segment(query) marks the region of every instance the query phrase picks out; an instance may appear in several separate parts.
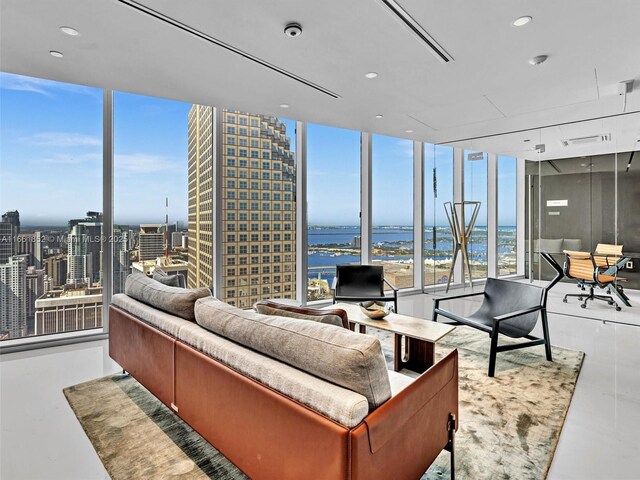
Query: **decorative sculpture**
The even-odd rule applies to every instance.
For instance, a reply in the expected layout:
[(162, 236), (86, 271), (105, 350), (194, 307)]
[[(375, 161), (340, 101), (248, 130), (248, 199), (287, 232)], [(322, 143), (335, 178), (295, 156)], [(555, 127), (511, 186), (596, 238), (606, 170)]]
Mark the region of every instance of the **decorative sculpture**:
[[(465, 282), (464, 278), (465, 276), (464, 269), (465, 263), (468, 271), (470, 285), (473, 289), (471, 268), (467, 246), (470, 242), (473, 230), (480, 208), (481, 202), (477, 201), (464, 201), (455, 203), (449, 202), (444, 203), (445, 212), (452, 232), (454, 247), (453, 256), (448, 278), (446, 292), (448, 292), (458, 253), (461, 252), (463, 263), (463, 285)], [(473, 205), (473, 211), (468, 226), (465, 221), (465, 207)]]

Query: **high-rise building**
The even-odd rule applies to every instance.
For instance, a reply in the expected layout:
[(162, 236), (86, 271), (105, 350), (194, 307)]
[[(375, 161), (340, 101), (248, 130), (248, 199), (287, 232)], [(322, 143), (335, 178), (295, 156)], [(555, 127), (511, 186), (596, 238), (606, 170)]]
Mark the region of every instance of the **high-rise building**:
[(45, 269), (37, 269), (33, 266), (27, 267), (26, 276), (26, 335), (33, 335), (34, 331), (35, 311), (35, 301), (45, 293)]
[(19, 212), (16, 210), (12, 211), (8, 211), (2, 215), (2, 222), (10, 223), (14, 228), (14, 234), (17, 236), (20, 232), (20, 219)]
[(178, 248), (182, 248), (186, 244), (185, 243), (184, 239), (188, 237), (188, 232), (184, 232), (180, 231), (181, 232), (173, 232), (171, 235), (171, 245), (173, 249)]
[(45, 246), (44, 243), (45, 238), (40, 231), (34, 232), (33, 259), (33, 263), (37, 270), (42, 268), (43, 254), (43, 250)]
[(16, 237), (13, 225), (8, 222), (2, 221), (0, 224), (0, 264), (7, 263), (10, 257), (17, 253), (16, 242)]
[[(249, 307), (261, 298), (272, 297), (291, 298), (295, 296), (295, 204), (296, 182), (295, 161), (285, 124), (277, 118), (224, 110), (221, 114), (220, 127), (222, 146), (216, 150), (221, 153), (221, 171), (222, 279), (222, 300), (241, 307)], [(193, 105), (188, 115), (189, 195), (189, 286), (211, 286), (214, 272), (213, 205), (213, 152), (216, 144), (212, 118), (214, 113), (212, 107)]]
[(131, 273), (130, 262), (129, 239), (129, 230), (128, 226), (114, 225), (113, 232), (113, 294), (124, 292), (125, 281), (128, 274)]
[(28, 266), (34, 265), (34, 255), (35, 237), (35, 233), (21, 233), (17, 235), (16, 240), (17, 246), (16, 244), (17, 255), (28, 255)]
[(217, 143), (213, 130), (213, 108), (194, 104), (190, 109), (188, 115), (188, 260), (189, 268), (187, 281), (188, 287), (206, 286), (210, 288), (213, 284), (214, 269), (213, 210), (213, 180), (214, 174), (213, 155), (214, 147)]
[(139, 243), (139, 261), (150, 260), (155, 260), (156, 258), (164, 256), (165, 248), (165, 226), (160, 224), (140, 224)]
[(97, 284), (101, 281), (102, 214), (98, 212), (87, 212), (87, 217), (84, 219), (75, 219), (69, 221), (69, 231), (67, 245), (68, 250), (67, 253), (68, 260), (67, 269), (67, 283), (72, 284), (86, 284), (90, 286)]
[(57, 333), (102, 327), (102, 287), (89, 288), (85, 287), (74, 287), (67, 285), (61, 289), (48, 292), (35, 302), (35, 335)]
[(26, 332), (26, 318), (27, 314), (26, 305), (26, 272), (28, 256), (24, 255), (9, 257), (6, 263), (0, 265), (0, 335), (12, 338), (24, 336)]
[(50, 279), (51, 284), (56, 287), (60, 287), (66, 284), (67, 276), (67, 255), (63, 254), (58, 254), (44, 260), (43, 264), (47, 275)]

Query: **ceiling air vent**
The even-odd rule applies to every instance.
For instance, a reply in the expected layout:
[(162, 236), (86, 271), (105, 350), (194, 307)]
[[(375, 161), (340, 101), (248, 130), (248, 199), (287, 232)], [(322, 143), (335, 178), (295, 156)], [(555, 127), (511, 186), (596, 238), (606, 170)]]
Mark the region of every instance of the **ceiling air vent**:
[(453, 57), (446, 52), (443, 47), (438, 44), (414, 18), (401, 6), (394, 0), (380, 0), (383, 5), (388, 8), (393, 15), (394, 15), (412, 31), (426, 46), (433, 55), (442, 63), (448, 63), (454, 61)]
[(561, 142), (564, 147), (579, 146), (587, 144), (596, 143), (607, 142), (611, 140), (611, 134), (600, 134), (591, 136), (574, 138), (570, 139), (562, 139)]

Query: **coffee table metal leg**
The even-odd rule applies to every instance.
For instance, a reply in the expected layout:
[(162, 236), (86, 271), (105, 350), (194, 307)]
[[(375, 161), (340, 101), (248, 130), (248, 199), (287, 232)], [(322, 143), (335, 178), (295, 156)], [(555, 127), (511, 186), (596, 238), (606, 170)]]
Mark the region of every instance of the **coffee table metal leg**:
[(394, 370), (399, 371), (405, 368), (420, 373), (424, 372), (435, 363), (435, 344), (414, 338), (404, 337), (405, 345), (403, 349), (402, 341), (403, 336), (398, 334), (394, 334)]

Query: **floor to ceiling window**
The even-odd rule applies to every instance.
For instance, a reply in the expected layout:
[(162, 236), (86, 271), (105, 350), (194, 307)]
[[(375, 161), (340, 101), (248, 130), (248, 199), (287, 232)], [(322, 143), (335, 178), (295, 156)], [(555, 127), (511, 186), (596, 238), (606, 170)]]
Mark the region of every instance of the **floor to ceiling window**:
[(99, 89), (0, 72), (0, 118), (2, 125), (0, 137), (0, 212), (2, 216), (0, 224), (0, 340), (67, 332), (102, 327), (102, 279), (101, 252), (103, 247), (102, 214), (102, 114), (103, 92)]
[(453, 147), (424, 143), (424, 150), (424, 285), (446, 284), (453, 272), (451, 271), (453, 250), (453, 239), (451, 230), (445, 211), (445, 203), (453, 202), (454, 168)]
[[(475, 223), (468, 239), (468, 251), (473, 279), (487, 278), (488, 252), (487, 244), (488, 240), (487, 219), (487, 179), (488, 157), (487, 153), (465, 150), (464, 155), (464, 198), (465, 204), (463, 220), (461, 217), (461, 228), (466, 228), (471, 222), (475, 205), (466, 202), (478, 202), (479, 209)], [(468, 281), (467, 269), (465, 266), (465, 277)]]
[(335, 268), (336, 264), (360, 263), (360, 136), (360, 132), (324, 126), (309, 124), (307, 128), (307, 164), (308, 271), (307, 300), (312, 301), (331, 297), (330, 287), (335, 276)]
[(413, 288), (414, 254), (413, 225), (413, 141), (378, 135), (373, 135), (372, 140), (372, 235), (371, 256), (372, 262), (384, 265), (385, 278), (398, 288)]
[(180, 275), (186, 280), (188, 270), (187, 193), (188, 189), (187, 166), (187, 116), (191, 105), (183, 102), (118, 92), (114, 92), (113, 104), (114, 120), (114, 197), (113, 266), (113, 294), (123, 292), (125, 279), (129, 273), (136, 272), (152, 276), (157, 268), (169, 275)]
[(497, 276), (517, 274), (517, 230), (516, 226), (517, 206), (517, 161), (516, 157), (498, 155), (497, 160), (497, 249)]

